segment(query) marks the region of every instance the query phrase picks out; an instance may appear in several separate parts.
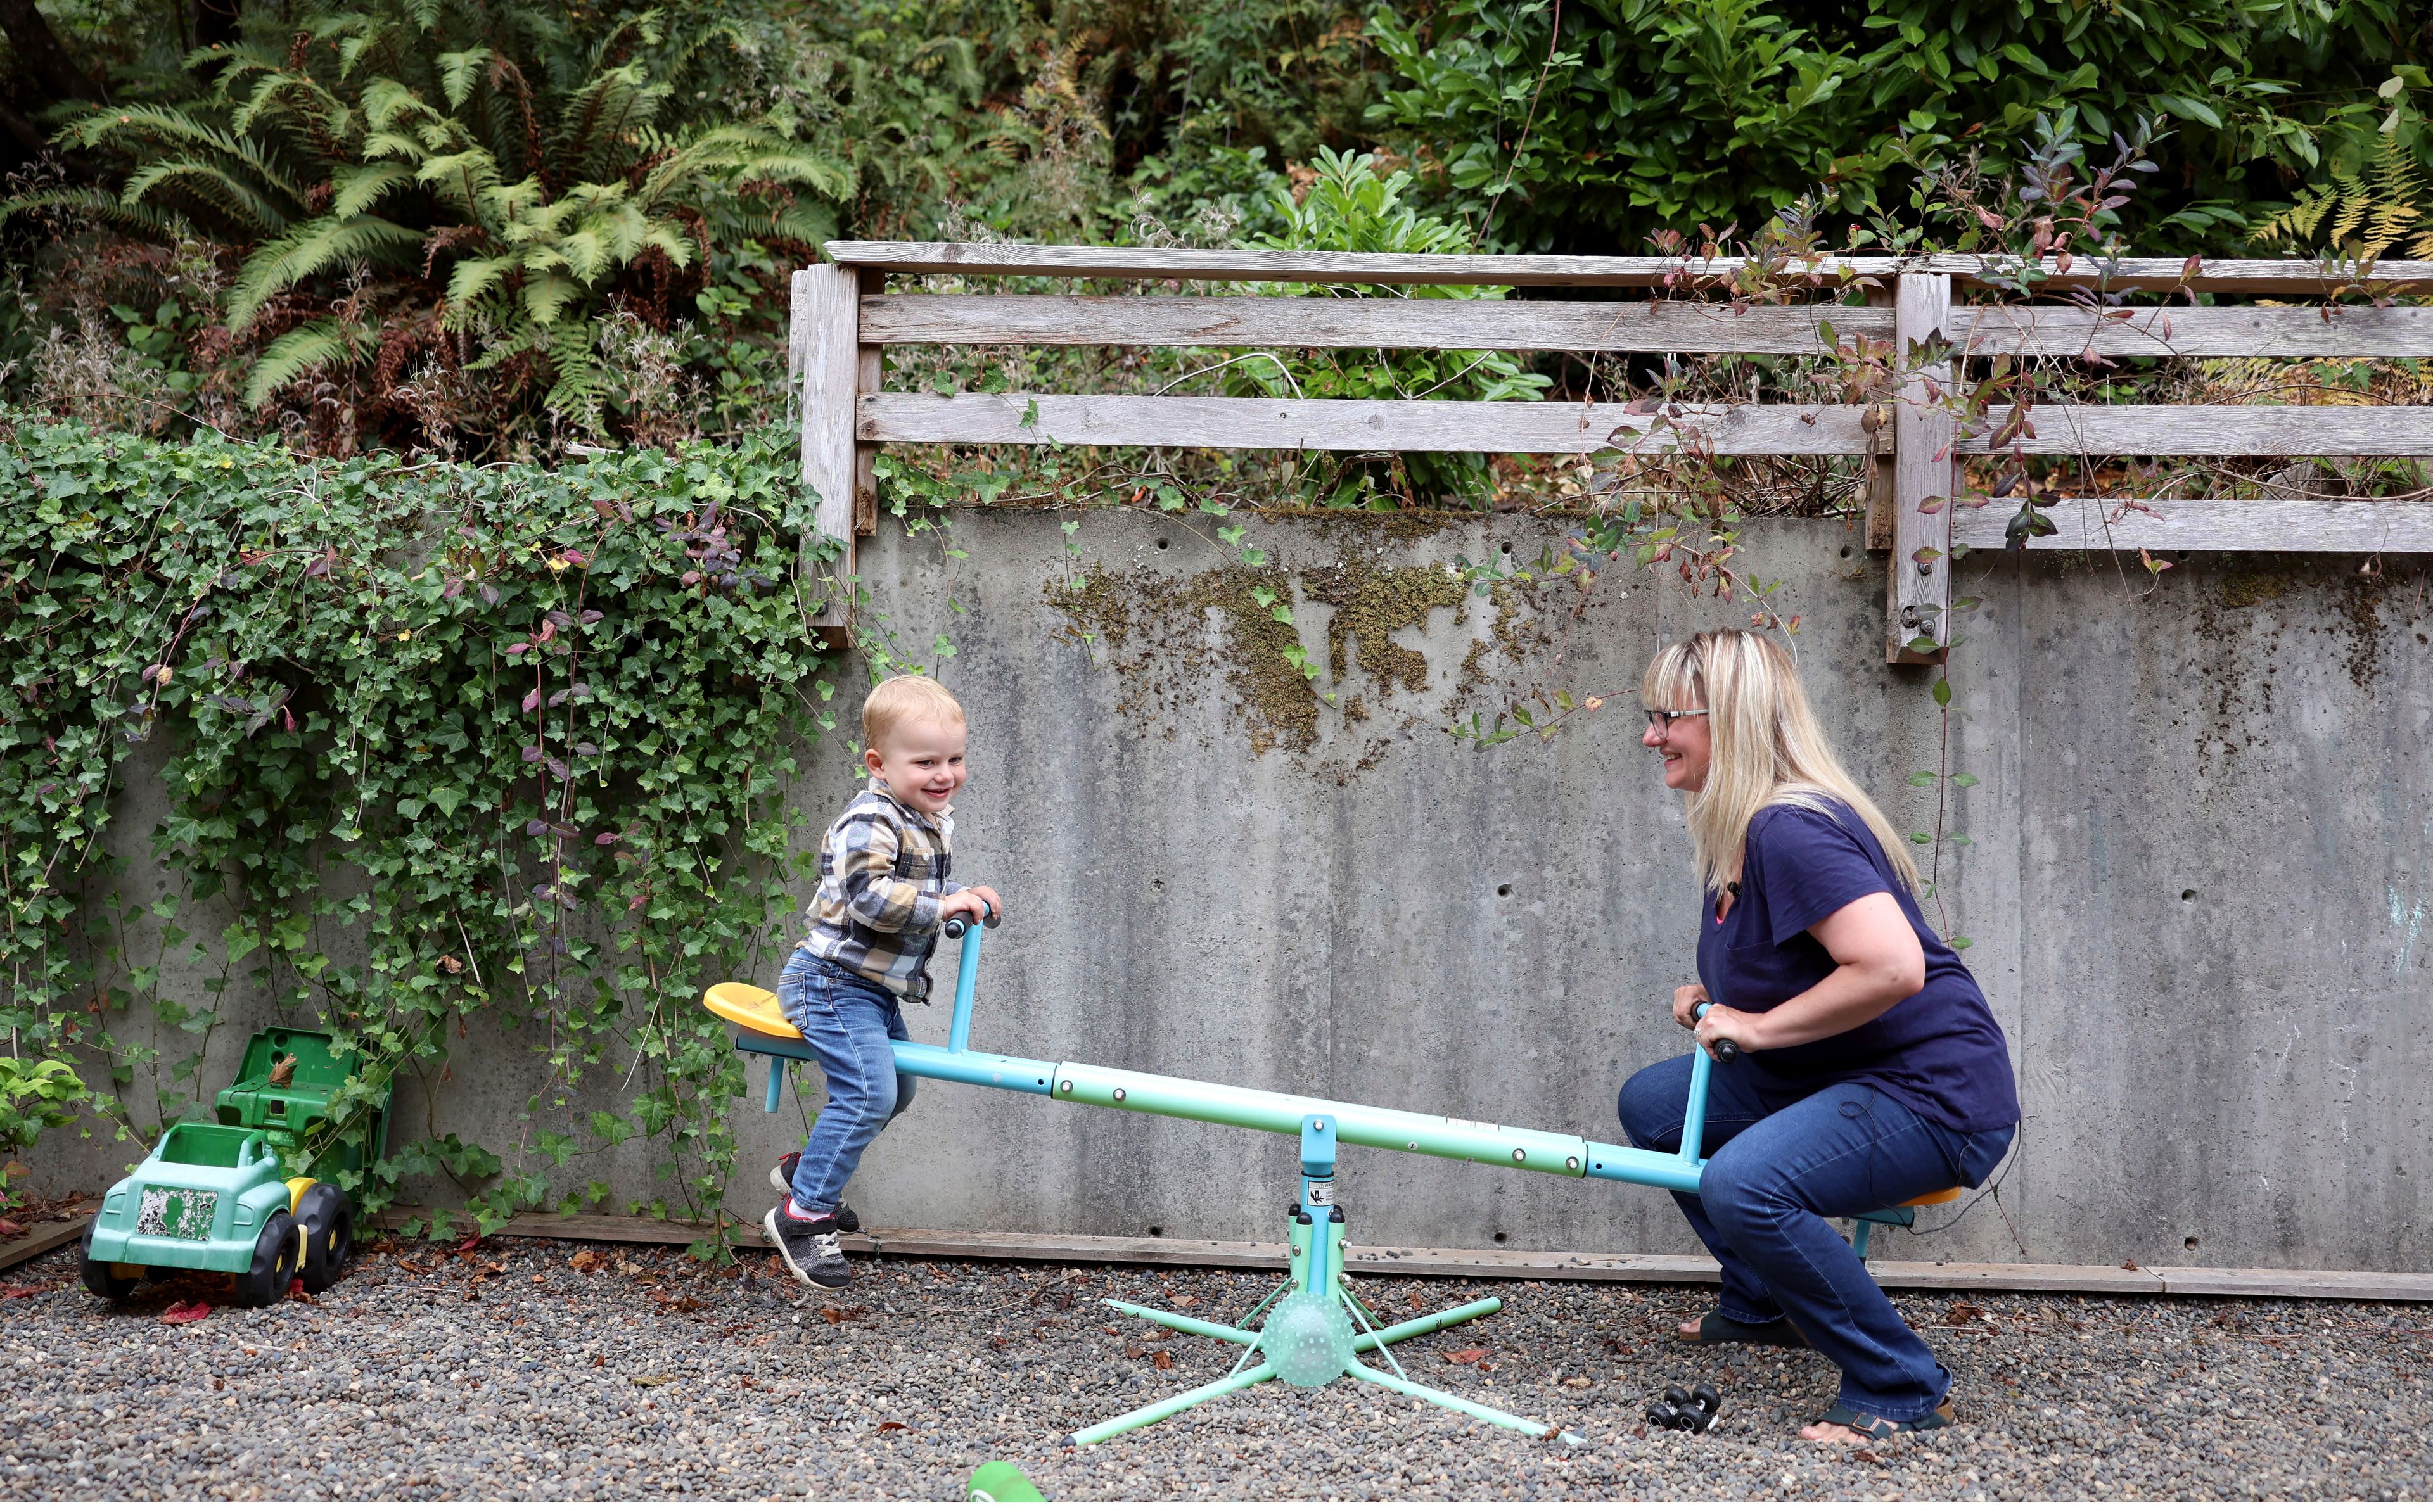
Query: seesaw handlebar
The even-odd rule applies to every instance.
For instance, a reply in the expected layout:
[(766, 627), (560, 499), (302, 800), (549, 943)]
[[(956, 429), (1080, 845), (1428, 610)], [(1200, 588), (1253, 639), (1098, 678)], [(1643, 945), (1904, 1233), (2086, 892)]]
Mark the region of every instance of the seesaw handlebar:
[[(1713, 1060), (1719, 1064), (1728, 1065), (1738, 1058), (1741, 1052), (1737, 1044), (1729, 1039), (1722, 1039), (1715, 1042), (1710, 1052)], [(1693, 1005), (1693, 1018), (1702, 1019), (1712, 1005), (1705, 1001)]]
[[(969, 926), (964, 916), (959, 915), (945, 921), (941, 927), (942, 934), (948, 940), (959, 940), (967, 932)], [(1002, 916), (998, 911), (982, 905), (986, 910), (985, 921), (988, 927), (994, 928), (1002, 926)]]

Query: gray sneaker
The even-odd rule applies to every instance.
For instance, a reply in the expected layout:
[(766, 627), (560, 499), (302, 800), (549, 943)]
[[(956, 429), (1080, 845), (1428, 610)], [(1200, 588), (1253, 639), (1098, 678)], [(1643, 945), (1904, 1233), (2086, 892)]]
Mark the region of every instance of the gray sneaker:
[(835, 1215), (808, 1221), (791, 1218), (782, 1204), (772, 1208), (764, 1217), (763, 1227), (789, 1270), (805, 1283), (825, 1289), (838, 1289), (849, 1285), (853, 1274), (842, 1253), (839, 1225)]
[[(771, 1186), (782, 1196), (791, 1196), (792, 1179), (801, 1159), (800, 1152), (788, 1154), (770, 1173), (769, 1178)], [(849, 1233), (861, 1232), (858, 1216), (850, 1207), (840, 1204), (833, 1214), (841, 1232)]]

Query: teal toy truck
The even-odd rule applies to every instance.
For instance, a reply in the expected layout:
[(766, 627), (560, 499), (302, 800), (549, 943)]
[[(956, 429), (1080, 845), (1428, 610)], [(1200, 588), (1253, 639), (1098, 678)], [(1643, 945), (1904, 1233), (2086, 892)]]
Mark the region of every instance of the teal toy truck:
[(312, 1176), (290, 1175), (290, 1164), (309, 1137), (320, 1141), (330, 1103), (360, 1068), (356, 1055), (333, 1053), (330, 1034), (275, 1028), (258, 1033), (249, 1041), (238, 1080), (215, 1097), (216, 1123), (186, 1122), (173, 1126), (133, 1173), (110, 1190), (85, 1233), (80, 1277), (90, 1292), (111, 1300), (124, 1300), (145, 1278), (180, 1270), (232, 1273), (242, 1305), (264, 1306), (286, 1295), (295, 1280), (315, 1295), (337, 1281), (352, 1246), (354, 1213), (349, 1191), (329, 1178), (347, 1172), (363, 1173), (383, 1153), (387, 1128), (386, 1097), (315, 1155)]

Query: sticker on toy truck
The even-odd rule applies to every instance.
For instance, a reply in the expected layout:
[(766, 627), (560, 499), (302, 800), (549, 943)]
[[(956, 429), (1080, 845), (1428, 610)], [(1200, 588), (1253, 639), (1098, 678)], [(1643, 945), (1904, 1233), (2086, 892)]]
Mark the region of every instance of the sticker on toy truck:
[(138, 1234), (197, 1241), (210, 1239), (217, 1194), (209, 1191), (175, 1188), (148, 1188), (143, 1193), (136, 1227)]

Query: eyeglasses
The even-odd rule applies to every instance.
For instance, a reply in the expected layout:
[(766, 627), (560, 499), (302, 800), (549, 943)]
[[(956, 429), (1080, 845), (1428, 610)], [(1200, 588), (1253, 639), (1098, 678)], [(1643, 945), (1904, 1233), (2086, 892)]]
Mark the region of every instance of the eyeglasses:
[(1670, 722), (1676, 719), (1708, 714), (1709, 710), (1699, 707), (1698, 709), (1647, 710), (1648, 727), (1661, 738), (1669, 733)]

